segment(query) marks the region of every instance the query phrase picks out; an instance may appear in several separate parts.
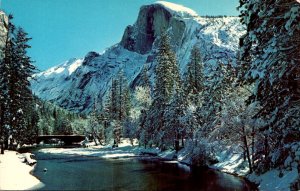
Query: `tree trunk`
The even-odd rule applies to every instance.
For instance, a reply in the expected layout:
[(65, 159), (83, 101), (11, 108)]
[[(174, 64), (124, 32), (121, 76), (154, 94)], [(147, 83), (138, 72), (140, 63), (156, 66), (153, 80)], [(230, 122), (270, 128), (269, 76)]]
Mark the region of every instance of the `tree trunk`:
[(255, 157), (254, 158), (255, 146), (255, 142), (254, 144), (255, 140), (255, 138), (254, 125), (252, 128), (252, 166), (254, 169), (254, 159)]
[(8, 137), (5, 137), (4, 144), (4, 150), (8, 150), (9, 144)]
[(95, 143), (96, 147), (98, 144), (97, 143), (97, 139), (94, 133), (93, 135), (93, 139)]
[(177, 154), (179, 150), (179, 138), (178, 133), (175, 137), (175, 150)]
[(1, 142), (1, 154), (4, 154), (4, 144), (5, 143)]
[(250, 155), (250, 154), (247, 141), (247, 138), (244, 134), (243, 139), (243, 141), (245, 146), (246, 156), (248, 161), (250, 173), (254, 172), (253, 171), (252, 166)]

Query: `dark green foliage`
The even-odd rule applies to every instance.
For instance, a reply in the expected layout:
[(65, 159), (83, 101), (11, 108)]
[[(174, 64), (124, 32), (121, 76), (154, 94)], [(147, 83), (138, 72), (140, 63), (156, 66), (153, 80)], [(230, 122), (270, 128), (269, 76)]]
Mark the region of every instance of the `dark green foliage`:
[[(112, 127), (114, 141), (116, 145), (119, 143), (122, 136), (122, 128), (123, 122), (127, 119), (128, 119), (131, 107), (131, 96), (130, 91), (127, 80), (123, 72), (124, 71), (120, 71), (115, 79), (112, 79), (112, 85), (109, 96), (107, 100), (105, 110), (107, 114), (107, 119)], [(110, 138), (108, 137), (106, 136), (106, 138)]]
[(37, 118), (34, 105), (32, 101), (32, 92), (31, 94), (29, 79), (35, 71), (35, 67), (27, 54), (27, 49), (30, 48), (28, 41), (32, 39), (27, 37), (28, 34), (21, 28), (15, 28), (11, 21), (13, 17), (9, 16), (8, 32), (4, 49), (4, 57), (0, 66), (0, 70), (3, 74), (1, 77), (1, 86), (0, 101), (2, 117), (1, 118), (1, 128), (2, 138), (7, 140), (10, 135), (11, 137), (11, 144), (16, 143), (22, 145), (22, 144), (32, 142), (29, 140), (34, 140), (37, 134), (36, 131)]
[[(143, 123), (147, 130), (143, 133), (149, 134), (146, 132), (154, 133), (150, 139), (153, 143), (164, 149), (168, 146), (170, 146), (169, 141), (174, 138), (167, 135), (169, 131), (166, 122), (166, 118), (165, 114), (167, 107), (171, 101), (171, 99), (174, 94), (175, 90), (180, 89), (181, 88), (179, 71), (175, 53), (172, 50), (170, 46), (169, 38), (166, 33), (161, 36), (159, 45), (158, 52), (156, 59), (157, 60), (157, 64), (155, 72), (156, 76), (153, 101), (147, 113), (146, 121)], [(150, 135), (143, 135), (148, 137)]]
[(201, 100), (201, 95), (199, 95), (203, 92), (204, 88), (204, 76), (202, 58), (201, 59), (200, 49), (195, 45), (192, 50), (190, 58), (190, 61), (187, 66), (187, 72), (185, 80), (185, 84), (184, 88), (185, 92), (188, 97), (188, 98), (195, 106), (199, 105)]
[(247, 33), (241, 38), (240, 43), (241, 48), (240, 57), (242, 66), (240, 71), (242, 80), (248, 83), (254, 83), (256, 88), (249, 100), (249, 104), (258, 101), (261, 105), (260, 110), (255, 118), (265, 120), (265, 125), (260, 130), (261, 140), (260, 138), (256, 152), (257, 156), (257, 161), (261, 162), (260, 166), (263, 171), (281, 164), (282, 154), (291, 149), (289, 145), (300, 141), (300, 136), (294, 136), (300, 134), (299, 126), (300, 96), (299, 86), (300, 50), (300, 16), (299, 12), (300, 8), (300, 4), (295, 1), (288, 1), (282, 0), (276, 1), (244, 1), (240, 0), (240, 7), (242, 8), (241, 15), (241, 22), (247, 26)]

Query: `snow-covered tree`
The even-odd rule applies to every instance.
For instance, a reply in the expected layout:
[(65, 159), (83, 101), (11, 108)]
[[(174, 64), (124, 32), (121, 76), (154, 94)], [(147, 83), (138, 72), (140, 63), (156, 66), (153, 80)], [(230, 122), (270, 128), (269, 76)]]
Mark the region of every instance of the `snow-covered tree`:
[(117, 87), (118, 85), (117, 93), (118, 117), (119, 120), (122, 121), (126, 119), (129, 115), (130, 110), (131, 106), (131, 98), (130, 91), (128, 85), (128, 83), (123, 71), (121, 70), (118, 75), (117, 78)]
[(110, 124), (112, 125), (113, 133), (114, 147), (118, 147), (118, 145), (120, 142), (122, 134), (120, 133), (122, 133), (122, 129), (121, 122), (117, 120), (115, 120)]
[(36, 116), (35, 107), (33, 103), (32, 92), (31, 94), (29, 79), (32, 75), (35, 69), (30, 58), (27, 54), (27, 49), (31, 47), (27, 43), (32, 38), (27, 38), (28, 34), (21, 28), (15, 28), (11, 21), (13, 17), (10, 14), (9, 19), (8, 30), (6, 38), (6, 42), (3, 50), (4, 56), (0, 65), (0, 69), (1, 75), (0, 79), (1, 83), (0, 92), (1, 118), (1, 138), (7, 144), (8, 137), (11, 136), (11, 143), (15, 142), (18, 144), (22, 144), (26, 141), (35, 139), (37, 126), (37, 121), (32, 120), (39, 120)]
[(169, 38), (167, 34), (163, 34), (161, 37), (160, 41), (157, 55), (156, 59), (157, 61), (157, 65), (155, 71), (156, 77), (155, 81), (154, 96), (154, 102), (156, 102), (157, 101), (161, 103), (162, 107), (166, 106), (170, 100), (173, 94), (174, 88), (179, 85), (180, 78), (178, 66), (175, 53), (172, 50), (170, 46)]
[(10, 107), (11, 100), (8, 93), (11, 87), (10, 86), (10, 73), (14, 60), (13, 38), (14, 30), (15, 32), (15, 27), (11, 21), (14, 17), (10, 14), (8, 18), (9, 20), (7, 28), (7, 31), (4, 49), (2, 52), (4, 53), (4, 57), (1, 62), (0, 67), (0, 74), (1, 72), (0, 81), (0, 103), (1, 109), (0, 107), (1, 117), (0, 123), (1, 135), (1, 141), (2, 145), (1, 148), (3, 148), (1, 152), (2, 154), (5, 145), (6, 150), (8, 146), (8, 139), (10, 131), (10, 120), (11, 116)]
[(205, 79), (204, 78), (203, 65), (200, 50), (195, 44), (191, 52), (190, 61), (187, 66), (187, 73), (186, 75), (184, 88), (189, 100), (196, 106), (200, 104), (200, 95), (204, 89), (204, 83)]
[(125, 120), (129, 115), (130, 110), (131, 106), (131, 96), (126, 77), (124, 75), (123, 71), (120, 71), (118, 75), (115, 79), (112, 79), (112, 86), (110, 92), (110, 94), (107, 101), (106, 108), (109, 113), (110, 117), (110, 119), (117, 119), (121, 121)]
[(134, 105), (131, 110), (130, 118), (137, 122), (138, 128), (136, 128), (136, 136), (139, 140), (142, 145), (147, 146), (147, 142), (149, 141), (148, 133), (149, 133), (147, 128), (149, 127), (144, 123), (146, 122), (147, 114), (148, 111), (152, 101), (150, 93), (150, 88), (148, 85), (144, 84), (145, 85), (136, 87), (134, 97), (133, 105)]
[(148, 67), (145, 63), (141, 72), (141, 86), (144, 87), (150, 87), (150, 81), (148, 71)]
[(197, 136), (200, 135), (206, 138), (210, 138), (210, 133), (217, 127), (219, 122), (218, 119), (220, 116), (222, 109), (223, 103), (226, 99), (226, 97), (232, 90), (233, 83), (235, 79), (233, 75), (234, 68), (228, 65), (224, 64), (220, 62), (215, 65), (208, 67), (209, 71), (209, 75), (206, 76), (204, 89), (202, 93), (202, 98), (203, 100), (201, 105), (196, 108), (197, 121), (200, 127), (197, 131)]
[(277, 166), (285, 161), (284, 153), (288, 152), (292, 143), (300, 141), (299, 119), (300, 107), (299, 108), (300, 94), (299, 88), (300, 58), (300, 4), (296, 1), (289, 1), (281, 0), (272, 2), (263, 0), (257, 1), (253, 0), (247, 1), (241, 0), (240, 2), (242, 23), (246, 25), (247, 31), (240, 41), (240, 55), (244, 80), (255, 83), (255, 88), (249, 102), (254, 102), (258, 101), (261, 105), (261, 109), (256, 117), (265, 121), (266, 125), (259, 129), (264, 138), (263, 143), (256, 152), (260, 153), (260, 157), (257, 161), (263, 164), (264, 171), (272, 166)]
[(186, 114), (187, 106), (187, 101), (182, 90), (183, 89), (178, 88), (174, 93), (171, 103), (167, 106), (165, 114), (165, 118), (166, 122), (165, 129), (164, 138), (166, 141), (167, 146), (174, 146), (175, 150), (178, 151), (179, 149), (179, 142), (181, 139), (182, 143), (182, 146), (184, 146), (184, 142), (183, 139), (185, 138), (186, 132), (186, 127), (184, 123), (184, 118)]
[(155, 127), (155, 131), (150, 132), (155, 134), (153, 141), (162, 148), (166, 147), (165, 146), (164, 133), (165, 135), (165, 110), (170, 101), (175, 89), (180, 86), (180, 78), (178, 66), (175, 53), (172, 50), (170, 46), (169, 38), (165, 32), (160, 39), (157, 56), (156, 55), (157, 65), (155, 71), (156, 76), (155, 81), (154, 93), (152, 105), (147, 113), (147, 118), (146, 120), (149, 125), (149, 119)]
[(96, 145), (101, 144), (103, 139), (104, 139), (104, 129), (100, 122), (99, 122), (97, 114), (95, 110), (94, 108), (94, 110), (90, 115), (90, 116), (88, 124), (88, 129), (87, 127), (86, 131), (93, 140), (95, 144)]
[(108, 96), (106, 103), (106, 110), (108, 114), (110, 119), (117, 119), (118, 115), (118, 98), (117, 91), (118, 87), (117, 80), (113, 79), (112, 78), (112, 83), (109, 95)]
[[(130, 115), (131, 105), (131, 96), (130, 91), (126, 77), (124, 75), (123, 71), (121, 70), (115, 79), (112, 79), (112, 85), (109, 96), (108, 97), (106, 105), (105, 110), (107, 113), (107, 120), (108, 118), (110, 124), (104, 125), (107, 126), (111, 126), (111, 128), (110, 128), (113, 132), (113, 137), (109, 136), (114, 139), (115, 145), (116, 147), (118, 143), (119, 143), (122, 136), (122, 128), (123, 122), (124, 122), (128, 119)], [(107, 127), (104, 131), (108, 131)], [(107, 136), (104, 137), (108, 138)], [(105, 135), (107, 134), (106, 132)]]
[(231, 91), (228, 95), (226, 99), (223, 103), (221, 114), (219, 119), (220, 121), (218, 128), (216, 128), (214, 132), (211, 133), (211, 136), (223, 143), (227, 148), (231, 146), (233, 150), (238, 148), (236, 152), (240, 151), (248, 165), (251, 173), (253, 169), (254, 150), (254, 146), (259, 138), (257, 135), (259, 134), (258, 129), (259, 126), (256, 120), (252, 118), (256, 115), (258, 109), (257, 102), (247, 106), (246, 104), (246, 100), (250, 94), (249, 89), (242, 87), (235, 87), (235, 91)]
[[(28, 34), (21, 28), (17, 28), (15, 36), (14, 47), (14, 61), (12, 66), (10, 83), (11, 81), (11, 88), (12, 88), (9, 92), (12, 101), (11, 106), (12, 120), (11, 125), (13, 138), (19, 143), (24, 142), (24, 139), (33, 139), (33, 141), (38, 134), (33, 132), (35, 132), (37, 121), (33, 122), (33, 120), (37, 120), (35, 117), (30, 115), (36, 115), (35, 108), (33, 101), (32, 93), (30, 88), (30, 84), (29, 80), (36, 69), (32, 62), (27, 54), (27, 49), (31, 47), (28, 44), (28, 42), (32, 38), (27, 38)], [(27, 133), (31, 131), (33, 133)], [(35, 126), (31, 125), (35, 124)]]

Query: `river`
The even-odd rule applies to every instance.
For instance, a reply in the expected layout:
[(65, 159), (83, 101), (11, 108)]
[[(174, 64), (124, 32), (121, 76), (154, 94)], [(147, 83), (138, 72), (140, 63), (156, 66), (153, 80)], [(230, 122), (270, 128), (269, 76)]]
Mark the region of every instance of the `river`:
[[(154, 158), (134, 158), (112, 159), (104, 159), (97, 157), (92, 157), (76, 155), (54, 154), (45, 153), (34, 151), (38, 162), (35, 169), (32, 173), (46, 185), (40, 190), (173, 190), (207, 190), (216, 191), (220, 190), (224, 191), (241, 190), (256, 190), (243, 179), (213, 170), (209, 169), (195, 169), (191, 170), (186, 166), (178, 163), (166, 162), (158, 160)], [(46, 167), (47, 171), (44, 170)]]

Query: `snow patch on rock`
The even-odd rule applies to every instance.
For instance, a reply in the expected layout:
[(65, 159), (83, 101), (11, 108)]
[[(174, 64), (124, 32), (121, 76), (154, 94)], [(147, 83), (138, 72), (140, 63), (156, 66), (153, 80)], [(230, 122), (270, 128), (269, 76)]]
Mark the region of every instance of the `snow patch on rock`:
[(76, 72), (76, 69), (82, 65), (83, 60), (81, 59), (77, 59), (76, 61), (71, 64), (68, 68), (69, 74), (70, 76), (75, 70)]
[(170, 2), (162, 1), (158, 1), (154, 3), (159, 4), (163, 6), (167, 9), (173, 14), (177, 15), (181, 17), (197, 17), (198, 15), (195, 11), (189, 8), (185, 7), (181, 5), (175, 4)]

